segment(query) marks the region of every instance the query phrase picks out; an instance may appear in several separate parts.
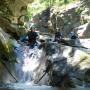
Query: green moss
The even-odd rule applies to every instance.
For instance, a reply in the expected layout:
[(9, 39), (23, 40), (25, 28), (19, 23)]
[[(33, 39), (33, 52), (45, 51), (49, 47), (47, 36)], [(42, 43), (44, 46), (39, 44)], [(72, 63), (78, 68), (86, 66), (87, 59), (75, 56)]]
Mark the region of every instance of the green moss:
[(80, 54), (80, 60), (82, 60), (82, 63), (81, 61), (80, 66), (86, 65), (90, 64), (90, 56), (86, 54), (82, 54), (81, 56)]
[(80, 14), (82, 12), (84, 8), (76, 8), (75, 12), (78, 14)]
[(0, 33), (0, 61), (3, 62), (1, 60), (12, 62), (16, 62), (15, 56), (14, 53), (13, 47), (11, 43), (9, 38), (8, 37), (4, 37), (6, 36), (1, 32)]

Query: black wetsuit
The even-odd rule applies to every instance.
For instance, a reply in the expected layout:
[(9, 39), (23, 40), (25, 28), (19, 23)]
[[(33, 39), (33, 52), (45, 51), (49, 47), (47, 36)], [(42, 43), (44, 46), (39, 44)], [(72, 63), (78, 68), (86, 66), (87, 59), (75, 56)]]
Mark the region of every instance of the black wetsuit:
[(32, 31), (31, 30), (28, 34), (28, 39), (29, 45), (33, 48), (36, 42), (36, 39), (38, 35), (36, 32)]
[(78, 37), (76, 35), (72, 35), (71, 38), (72, 39), (76, 39)]
[(62, 39), (62, 35), (61, 32), (56, 32), (55, 35), (55, 40), (53, 41), (60, 41)]

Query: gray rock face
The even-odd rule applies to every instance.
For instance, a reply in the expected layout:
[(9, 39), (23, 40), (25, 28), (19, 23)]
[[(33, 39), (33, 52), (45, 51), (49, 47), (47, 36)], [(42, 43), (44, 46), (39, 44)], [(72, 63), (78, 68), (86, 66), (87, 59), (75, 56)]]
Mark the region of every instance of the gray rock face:
[(90, 23), (86, 23), (80, 26), (75, 28), (74, 31), (77, 31), (77, 35), (78, 34), (80, 38), (90, 38), (90, 30), (89, 32), (90, 27)]
[[(54, 7), (51, 8), (50, 21), (51, 21), (50, 24), (52, 26), (49, 26), (50, 30), (54, 32), (56, 31), (56, 28), (59, 28), (62, 32), (65, 37), (67, 37), (70, 32), (77, 29), (76, 28), (76, 27), (80, 27), (80, 26), (85, 25), (90, 22), (90, 2), (88, 1), (83, 1), (83, 3), (80, 3), (76, 4), (78, 3), (71, 5), (71, 6), (68, 10), (68, 6), (65, 7), (67, 8), (64, 12), (64, 10), (59, 11), (60, 9), (61, 8), (56, 9), (58, 8), (52, 8)], [(89, 23), (88, 25), (88, 26), (85, 26), (85, 31), (83, 28), (82, 31), (83, 32), (85, 33), (81, 36), (81, 33), (78, 33), (81, 29), (81, 28), (78, 30), (77, 31), (78, 34), (81, 39), (81, 37), (85, 38), (89, 38), (90, 34), (88, 31), (89, 26)]]
[(83, 24), (84, 24), (90, 21), (90, 7), (86, 7), (84, 11), (81, 12), (81, 19)]
[(11, 77), (13, 76), (9, 74), (11, 73), (14, 75), (15, 75), (14, 68), (14, 63), (12, 62), (16, 62), (16, 60), (13, 48), (12, 43), (11, 45), (10, 35), (9, 35), (2, 30), (2, 28), (0, 28), (0, 65), (1, 63), (0, 69), (1, 67), (0, 74), (0, 82), (3, 83), (10, 83), (11, 81), (14, 82), (15, 81), (13, 77)]
[[(45, 57), (46, 57), (44, 62), (44, 59), (42, 64), (44, 68), (44, 70), (46, 70), (47, 71), (45, 77), (42, 78), (40, 82), (39, 80), (39, 84), (43, 84), (41, 83), (43, 80), (44, 84), (49, 85), (61, 87), (65, 86), (66, 87), (72, 87), (77, 85), (81, 85), (81, 86), (83, 85), (82, 81), (83, 83), (83, 78), (85, 78), (85, 73), (90, 67), (90, 56), (84, 51), (80, 48), (78, 48), (67, 46), (60, 45), (56, 43), (48, 43), (46, 44), (44, 49), (46, 53)], [(37, 77), (41, 72), (39, 71), (36, 76)], [(88, 65), (87, 63), (88, 61)], [(47, 70), (48, 68), (48, 72)], [(39, 76), (38, 78), (40, 78)]]
[[(48, 26), (48, 22), (50, 18), (50, 8), (47, 8), (47, 9), (41, 12), (42, 13), (35, 16), (39, 18), (35, 19), (38, 20), (36, 28), (38, 28), (36, 29), (42, 32), (48, 32), (49, 31)], [(35, 17), (34, 16), (34, 18), (35, 18)]]

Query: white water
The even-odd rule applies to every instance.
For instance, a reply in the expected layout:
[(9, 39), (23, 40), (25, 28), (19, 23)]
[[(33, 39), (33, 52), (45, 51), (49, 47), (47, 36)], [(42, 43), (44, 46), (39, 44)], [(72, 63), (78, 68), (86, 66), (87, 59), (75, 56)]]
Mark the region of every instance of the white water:
[(34, 70), (38, 67), (39, 63), (39, 60), (41, 56), (42, 50), (39, 50), (37, 46), (36, 46), (32, 49), (29, 48), (29, 46), (20, 46), (16, 48), (15, 51), (15, 52), (17, 56), (17, 59), (18, 63), (14, 66), (16, 66), (16, 70), (18, 77), (18, 82), (33, 82), (34, 76), (35, 75)]
[[(18, 80), (19, 84), (22, 83), (26, 84), (27, 81), (30, 85), (31, 85), (35, 84), (33, 82), (35, 74), (34, 70), (37, 68), (40, 62), (39, 61), (42, 55), (42, 51), (43, 53), (42, 49), (38, 49), (38, 47), (37, 46), (32, 49), (31, 49), (27, 46), (23, 45), (23, 46), (18, 45), (18, 46), (15, 50), (17, 56), (18, 64), (16, 64), (16, 71), (18, 76)], [(57, 49), (55, 46), (56, 50), (55, 48), (56, 52), (55, 50), (56, 54), (55, 52), (52, 56), (53, 59), (57, 58), (57, 57), (61, 58), (62, 54), (61, 56), (60, 54), (60, 50), (59, 49), (61, 48), (57, 47)], [(81, 87), (76, 85), (76, 87), (84, 88), (85, 86), (85, 82), (83, 82), (83, 85)], [(54, 48), (53, 46), (52, 44), (52, 48)], [(60, 57), (58, 56), (60, 55)], [(57, 43), (56, 44), (57, 46)]]

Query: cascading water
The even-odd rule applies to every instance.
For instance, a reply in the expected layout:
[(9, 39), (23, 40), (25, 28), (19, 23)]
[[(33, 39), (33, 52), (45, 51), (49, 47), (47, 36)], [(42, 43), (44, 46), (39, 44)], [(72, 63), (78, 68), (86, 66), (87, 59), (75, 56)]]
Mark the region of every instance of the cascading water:
[[(53, 67), (50, 69), (52, 69), (50, 73), (52, 74), (51, 77), (52, 80), (53, 78), (53, 82), (56, 83), (56, 81), (59, 82), (59, 78), (61, 81), (60, 76), (62, 74), (64, 74), (64, 72), (68, 72), (68, 71), (71, 67), (68, 66), (68, 63), (70, 63), (66, 61), (68, 61), (67, 57), (69, 52), (67, 49), (73, 50), (72, 49), (71, 47), (63, 46), (62, 44), (62, 46), (58, 44), (55, 42), (51, 42), (49, 43), (45, 43), (45, 47), (42, 49), (38, 49), (38, 46), (35, 46), (33, 49), (29, 48), (29, 46), (24, 45), (20, 45), (15, 48), (15, 51), (17, 58), (18, 63), (15, 64), (17, 74), (18, 78), (19, 79), (17, 79), (19, 83), (9, 84), (11, 87), (7, 86), (6, 89), (7, 87), (10, 88), (16, 88), (15, 90), (17, 90), (17, 88), (23, 88), (25, 88), (21, 90), (25, 90), (26, 86), (27, 87), (30, 89), (32, 87), (34, 87), (30, 85), (35, 85), (34, 82), (34, 76), (37, 80), (41, 78), (43, 74), (42, 71), (44, 71), (43, 67), (45, 67), (45, 61), (44, 59), (48, 57), (49, 60), (50, 58), (51, 63), (52, 61)], [(43, 63), (42, 61), (39, 71), (37, 75), (35, 75), (36, 73), (34, 72), (40, 64), (41, 61), (40, 60), (44, 61)], [(53, 88), (46, 86), (42, 86), (46, 89), (41, 89), (42, 90), (48, 90), (48, 89), (45, 88), (50, 88), (49, 90), (53, 90), (53, 89)], [(83, 85), (79, 88), (85, 87), (85, 83), (83, 83)], [(70, 74), (71, 75), (73, 79), (73, 77), (72, 73), (74, 73), (72, 70)], [(41, 55), (46, 54), (47, 57), (44, 57)], [(78, 84), (77, 80), (76, 83), (75, 83), (77, 87), (80, 87), (76, 84)], [(41, 81), (41, 85), (42, 85), (46, 85), (48, 84), (43, 84)], [(40, 86), (41, 87), (40, 85), (39, 89), (35, 89), (38, 90), (40, 90)], [(44, 79), (43, 77), (43, 80), (46, 80), (46, 78)], [(43, 60), (40, 58), (43, 57)], [(46, 81), (45, 81), (46, 83), (48, 82)], [(56, 89), (54, 89), (54, 90), (58, 90)], [(45, 53), (44, 51), (45, 49)], [(80, 84), (82, 84), (81, 82)], [(37, 88), (37, 86), (35, 87)]]
[(34, 75), (35, 74), (34, 70), (39, 66), (40, 62), (39, 60), (40, 60), (43, 54), (43, 49), (38, 49), (38, 47), (36, 46), (32, 49), (29, 48), (29, 46), (23, 45), (24, 46), (20, 45), (15, 45), (19, 47), (16, 47), (15, 50), (16, 56), (18, 63), (15, 64), (17, 74), (18, 78), (18, 83), (3, 84), (0, 86), (0, 90), (20, 90), (18, 89), (23, 90), (59, 90), (59, 88), (54, 87), (53, 89), (52, 86), (48, 86), (44, 85), (40, 86), (36, 85), (33, 83)]
[(38, 49), (38, 47), (36, 46), (32, 49), (29, 48), (29, 46), (19, 46), (21, 47), (17, 47), (15, 50), (17, 57), (18, 63), (16, 65), (16, 71), (19, 77), (18, 80), (18, 82), (29, 82), (33, 81), (34, 77), (34, 70), (38, 67), (39, 63), (39, 60), (41, 56), (42, 50)]

